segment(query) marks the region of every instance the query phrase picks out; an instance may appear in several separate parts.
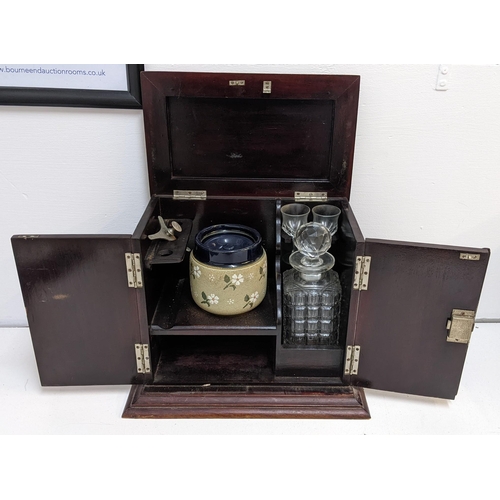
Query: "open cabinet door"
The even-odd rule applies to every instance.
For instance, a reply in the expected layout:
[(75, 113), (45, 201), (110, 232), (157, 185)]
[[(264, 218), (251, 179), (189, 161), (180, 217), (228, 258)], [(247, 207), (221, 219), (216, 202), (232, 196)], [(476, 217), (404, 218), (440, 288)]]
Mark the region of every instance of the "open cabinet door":
[[(358, 366), (345, 381), (352, 385), (425, 396), (453, 399), (457, 393), (468, 346), (467, 335), (473, 328), (473, 318), (477, 308), (489, 258), (489, 250), (366, 239), (364, 255), (370, 259), (367, 286), (361, 286), (353, 349), (359, 347)], [(452, 335), (448, 338), (450, 323)]]
[(71, 235), (67, 236), (13, 236), (12, 243), (41, 382), (43, 386), (126, 384), (142, 381), (146, 375), (138, 373), (134, 344), (147, 344), (147, 321), (141, 319), (142, 288), (129, 287), (126, 262), (126, 253), (132, 253), (135, 242), (130, 236), (123, 235), (81, 236)]

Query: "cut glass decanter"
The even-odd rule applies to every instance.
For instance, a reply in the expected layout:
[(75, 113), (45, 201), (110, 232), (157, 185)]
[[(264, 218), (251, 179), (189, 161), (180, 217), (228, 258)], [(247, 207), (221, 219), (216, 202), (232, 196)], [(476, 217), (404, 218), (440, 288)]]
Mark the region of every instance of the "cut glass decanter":
[(341, 287), (338, 273), (332, 270), (335, 260), (331, 254), (327, 252), (331, 244), (331, 234), (322, 224), (311, 222), (300, 227), (293, 240), (297, 250), (290, 255), (290, 263), (294, 269), (285, 271), (283, 278), (284, 312), (284, 343), (290, 345), (333, 345), (338, 343), (340, 315)]

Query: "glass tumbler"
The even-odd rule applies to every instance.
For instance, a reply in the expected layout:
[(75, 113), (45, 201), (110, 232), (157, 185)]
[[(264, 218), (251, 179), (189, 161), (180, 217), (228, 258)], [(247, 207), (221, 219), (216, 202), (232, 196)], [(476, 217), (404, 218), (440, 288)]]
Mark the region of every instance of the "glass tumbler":
[(337, 232), (338, 226), (338, 222), (341, 211), (338, 207), (331, 205), (318, 205), (312, 209), (313, 215), (313, 221), (321, 224), (326, 227), (332, 236)]
[(295, 203), (291, 203), (281, 207), (282, 221), (282, 227), (285, 233), (294, 238), (296, 233), (300, 227), (308, 222), (308, 218), (310, 211), (309, 207), (303, 204)]

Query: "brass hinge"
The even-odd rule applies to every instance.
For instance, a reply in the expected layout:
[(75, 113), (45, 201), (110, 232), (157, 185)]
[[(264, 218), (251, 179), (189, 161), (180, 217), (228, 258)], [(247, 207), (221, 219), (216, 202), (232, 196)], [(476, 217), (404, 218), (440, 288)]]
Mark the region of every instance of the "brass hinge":
[(474, 326), (475, 316), (475, 311), (453, 309), (452, 312), (451, 319), (448, 319), (446, 327), (448, 331), (447, 340), (448, 342), (469, 344), (469, 343)]
[(295, 201), (321, 202), (326, 201), (327, 201), (328, 195), (327, 197), (327, 192), (295, 192), (294, 195)]
[(355, 273), (353, 287), (356, 290), (367, 290), (368, 288), (369, 275), (370, 271), (371, 257), (369, 256), (357, 256), (356, 259)]
[(206, 200), (207, 196), (207, 192), (204, 190), (173, 190), (173, 200)]
[(148, 344), (135, 344), (135, 349), (137, 368), (137, 373), (150, 373), (151, 371), (150, 365), (149, 348)]
[(143, 288), (143, 283), (141, 267), (141, 259), (139, 253), (125, 253), (126, 266), (128, 286), (135, 288)]
[(346, 351), (346, 355), (344, 373), (346, 375), (357, 375), (358, 371), (360, 352), (360, 346), (355, 345), (353, 346), (347, 346)]

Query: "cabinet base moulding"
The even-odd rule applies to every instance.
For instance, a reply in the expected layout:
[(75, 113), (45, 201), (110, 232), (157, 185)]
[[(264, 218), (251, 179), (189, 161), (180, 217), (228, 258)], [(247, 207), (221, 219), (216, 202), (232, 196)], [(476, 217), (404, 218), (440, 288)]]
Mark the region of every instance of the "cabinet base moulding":
[(194, 386), (179, 385), (159, 386), (136, 385), (132, 387), (122, 418), (271, 418), (332, 419), (369, 419), (370, 415), (363, 389), (348, 386), (328, 387), (316, 387), (309, 385), (277, 386), (230, 386), (226, 385)]

